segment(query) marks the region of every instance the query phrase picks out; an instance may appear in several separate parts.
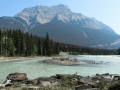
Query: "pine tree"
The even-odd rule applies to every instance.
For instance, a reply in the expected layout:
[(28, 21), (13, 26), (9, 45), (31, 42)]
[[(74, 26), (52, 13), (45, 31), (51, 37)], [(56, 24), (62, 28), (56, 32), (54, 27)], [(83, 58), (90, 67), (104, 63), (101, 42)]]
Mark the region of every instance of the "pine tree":
[(21, 44), (20, 46), (21, 40), (20, 35), (21, 31), (20, 30), (16, 30), (15, 32), (14, 30), (14, 41), (13, 39), (15, 47), (16, 51), (15, 51), (17, 55), (20, 55), (20, 48)]
[(24, 34), (23, 31), (20, 35), (21, 40), (20, 45), (20, 54), (24, 55), (25, 53), (25, 43)]
[(12, 30), (10, 29), (11, 30), (7, 30), (7, 38), (11, 38), (12, 36)]
[(29, 43), (30, 47), (30, 50), (29, 55), (34, 55), (35, 53), (35, 45), (33, 41), (35, 41), (33, 39), (33, 35), (31, 34), (29, 38), (30, 45)]
[(4, 30), (4, 40), (5, 44), (4, 45), (4, 50), (6, 56), (7, 54), (7, 31), (9, 30)]
[(7, 41), (7, 49), (8, 53), (10, 56), (14, 56), (15, 54), (15, 49), (14, 44), (11, 38), (8, 38)]
[(52, 38), (50, 41), (51, 53), (51, 55), (55, 54), (54, 51), (53, 47), (54, 49), (54, 44)]
[(59, 42), (57, 42), (56, 47), (56, 54), (59, 54), (60, 48)]
[(45, 47), (46, 55), (49, 56), (51, 55), (51, 50), (49, 37), (48, 33), (47, 32), (45, 39)]
[(42, 42), (42, 55), (46, 56), (46, 48), (45, 43), (45, 39), (43, 37)]
[(38, 55), (42, 55), (42, 41), (39, 37), (38, 44)]
[(26, 35), (25, 42), (26, 43), (25, 46), (25, 56), (29, 56), (30, 54), (30, 45), (29, 38), (29, 34), (28, 33), (24, 34)]

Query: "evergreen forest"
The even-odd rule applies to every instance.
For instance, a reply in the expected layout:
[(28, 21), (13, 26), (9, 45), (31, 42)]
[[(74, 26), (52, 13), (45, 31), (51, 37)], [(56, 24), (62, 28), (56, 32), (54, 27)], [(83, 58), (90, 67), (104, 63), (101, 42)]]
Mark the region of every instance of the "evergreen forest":
[(76, 55), (80, 54), (83, 55), (83, 54), (86, 55), (114, 55), (118, 54), (118, 50), (99, 49), (95, 48), (86, 47), (73, 45), (67, 44), (56, 42), (51, 39), (50, 38), (48, 33), (47, 32), (45, 37), (41, 37), (30, 34), (26, 32), (24, 32), (19, 29), (20, 30), (4, 29), (0, 29), (0, 56), (45, 56), (58, 55), (60, 51), (61, 52), (68, 52), (69, 54)]

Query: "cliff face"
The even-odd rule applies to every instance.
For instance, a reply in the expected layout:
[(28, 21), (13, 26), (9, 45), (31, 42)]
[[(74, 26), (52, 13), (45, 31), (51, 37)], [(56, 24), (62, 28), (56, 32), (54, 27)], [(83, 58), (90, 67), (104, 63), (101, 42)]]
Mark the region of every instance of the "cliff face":
[(67, 6), (61, 5), (51, 7), (43, 6), (39, 6), (41, 5), (30, 8), (27, 8), (25, 9), (21, 12), (15, 15), (14, 17), (19, 17), (26, 21), (28, 25), (29, 24), (30, 26), (31, 23), (38, 22), (41, 24), (44, 24), (49, 22), (53, 19), (51, 18), (54, 18), (55, 15), (59, 13), (70, 12), (69, 8)]

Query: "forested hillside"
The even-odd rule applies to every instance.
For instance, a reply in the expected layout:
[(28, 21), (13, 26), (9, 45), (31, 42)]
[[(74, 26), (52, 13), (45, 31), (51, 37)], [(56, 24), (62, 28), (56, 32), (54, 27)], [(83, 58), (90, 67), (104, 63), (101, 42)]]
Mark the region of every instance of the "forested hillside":
[(74, 45), (60, 43), (58, 42), (54, 42), (51, 38), (50, 40), (49, 35), (47, 32), (45, 37), (39, 37), (31, 34), (25, 33), (19, 29), (20, 30), (14, 30), (0, 29), (0, 55), (3, 56), (40, 56), (38, 55), (45, 56), (58, 55), (60, 51), (61, 52), (69, 52), (71, 54), (83, 54), (100, 55), (104, 55), (117, 54), (117, 50), (111, 50), (103, 49), (91, 48), (78, 46)]

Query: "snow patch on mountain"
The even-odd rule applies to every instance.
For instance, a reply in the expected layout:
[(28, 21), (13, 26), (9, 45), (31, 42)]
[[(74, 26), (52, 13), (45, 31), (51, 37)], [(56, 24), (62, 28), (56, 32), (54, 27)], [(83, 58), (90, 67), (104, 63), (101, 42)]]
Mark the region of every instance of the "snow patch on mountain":
[(112, 45), (116, 45), (120, 44), (120, 39), (119, 39), (114, 42), (109, 44)]
[(84, 32), (82, 33), (84, 34), (86, 38), (88, 38), (87, 34)]

